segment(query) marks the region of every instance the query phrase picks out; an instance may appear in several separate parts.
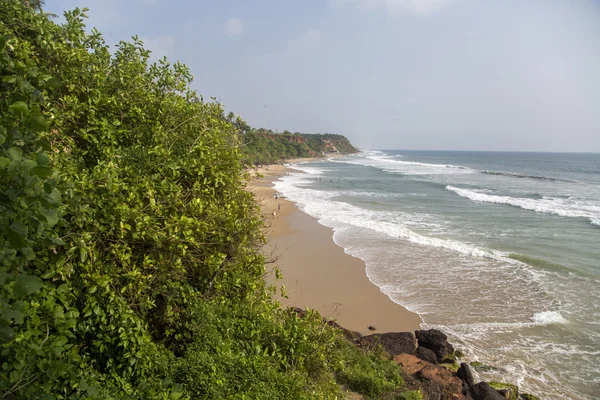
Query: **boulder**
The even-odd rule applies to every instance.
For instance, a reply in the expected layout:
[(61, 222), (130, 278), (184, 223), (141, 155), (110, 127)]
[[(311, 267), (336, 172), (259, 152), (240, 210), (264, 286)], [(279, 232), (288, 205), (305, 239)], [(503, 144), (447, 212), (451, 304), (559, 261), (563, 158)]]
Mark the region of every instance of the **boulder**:
[(540, 398), (534, 395), (526, 393), (521, 393), (519, 397), (520, 400), (541, 400)]
[(433, 364), (437, 364), (437, 358), (435, 353), (431, 350), (425, 347), (419, 346), (416, 350), (414, 355), (422, 360), (429, 362)]
[(481, 382), (469, 388), (468, 393), (473, 400), (505, 400), (505, 398), (488, 384), (485, 382)]
[(505, 399), (512, 400), (517, 400), (519, 397), (519, 391), (517, 386), (513, 384), (506, 383), (500, 382), (489, 382), (490, 386), (501, 394)]
[(389, 332), (391, 333), (375, 334), (364, 336), (360, 340), (364, 347), (373, 347), (379, 345), (393, 358), (395, 356), (402, 353), (410, 354), (414, 354), (417, 347), (415, 336), (409, 332)]
[(415, 332), (416, 337), (420, 346), (430, 349), (435, 353), (438, 363), (442, 362), (447, 359), (452, 359), (454, 355), (454, 348), (447, 340), (447, 336), (439, 330), (432, 329), (430, 330), (420, 330)]
[(474, 385), (474, 379), (471, 371), (467, 363), (461, 363), (456, 375), (463, 383), (463, 392), (467, 393), (465, 392), (469, 389), (468, 388)]
[(303, 318), (306, 316), (306, 312), (304, 309), (297, 307), (291, 307), (288, 309), (295, 313), (298, 317), (302, 319)]

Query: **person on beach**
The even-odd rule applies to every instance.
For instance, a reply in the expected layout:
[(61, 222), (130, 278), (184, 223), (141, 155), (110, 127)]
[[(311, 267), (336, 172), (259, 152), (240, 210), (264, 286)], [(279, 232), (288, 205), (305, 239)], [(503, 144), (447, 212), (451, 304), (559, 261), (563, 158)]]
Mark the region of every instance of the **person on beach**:
[(276, 217), (276, 210), (273, 210), (272, 216), (273, 214), (273, 219), (277, 218)]
[(280, 213), (281, 208), (281, 204), (278, 200), (278, 210)]

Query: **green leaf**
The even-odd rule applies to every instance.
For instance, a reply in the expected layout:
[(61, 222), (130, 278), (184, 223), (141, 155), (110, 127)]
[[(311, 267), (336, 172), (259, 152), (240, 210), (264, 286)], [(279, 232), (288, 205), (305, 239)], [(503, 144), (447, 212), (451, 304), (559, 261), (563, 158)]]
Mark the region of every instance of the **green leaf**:
[(3, 134), (0, 133), (0, 145), (1, 145), (5, 142), (6, 138)]
[(52, 87), (60, 87), (62, 83), (61, 82), (61, 81), (55, 78), (52, 78), (45, 82), (46, 87), (47, 86)]
[(53, 170), (50, 167), (46, 166), (36, 166), (31, 169), (31, 174), (37, 176), (41, 178), (45, 178), (50, 176), (53, 174)]
[(49, 227), (53, 227), (58, 221), (58, 215), (56, 211), (55, 210), (47, 209), (43, 209), (42, 208), (41, 213), (45, 218), (47, 222)]
[(20, 221), (14, 221), (11, 225), (8, 230), (8, 238), (11, 245), (16, 249), (20, 249), (25, 246), (25, 240), (27, 236), (28, 231), (26, 226)]
[(3, 344), (8, 343), (15, 339), (15, 333), (13, 329), (11, 328), (9, 323), (3, 319), (0, 319), (0, 344)]
[(52, 239), (52, 243), (54, 243), (56, 245), (60, 246), (64, 246), (65, 244), (65, 243), (62, 239), (58, 238), (54, 238)]
[(86, 380), (82, 377), (80, 380), (78, 387), (79, 390), (82, 391), (87, 391), (89, 387)]
[(0, 37), (0, 49), (3, 49), (6, 45), (9, 40), (15, 36), (12, 34), (6, 34), (1, 36)]
[(64, 312), (63, 307), (59, 305), (55, 305), (53, 313), (55, 319), (56, 318), (60, 318), (64, 317)]
[(44, 131), (48, 129), (49, 125), (47, 121), (43, 115), (39, 111), (35, 111), (30, 114), (29, 123), (29, 125), (32, 131), (35, 132), (39, 132)]
[(20, 160), (22, 157), (22, 149), (18, 147), (11, 147), (6, 151), (11, 160)]
[(17, 79), (17, 76), (13, 75), (8, 75), (10, 76), (5, 76), (1, 79), (5, 82), (8, 83), (15, 83)]
[(24, 247), (20, 250), (23, 255), (24, 255), (26, 259), (30, 261), (34, 259), (35, 259), (35, 253), (31, 247)]
[(23, 323), (24, 315), (22, 311), (12, 308), (14, 309), (9, 309), (4, 311), (3, 318), (8, 320), (12, 319), (16, 322), (14, 323), (19, 324)]
[(4, 157), (0, 157), (0, 168), (5, 168), (9, 166), (10, 164), (10, 160), (8, 158)]
[(43, 282), (38, 276), (20, 274), (15, 281), (15, 287), (14, 292), (17, 297), (23, 297), (27, 296), (36, 292), (43, 286)]
[(58, 189), (54, 188), (48, 195), (47, 198), (49, 203), (54, 204), (60, 204), (61, 200), (61, 193)]
[(48, 156), (46, 153), (42, 152), (37, 154), (37, 162), (41, 165), (48, 165), (50, 161)]
[(26, 103), (22, 101), (18, 101), (9, 106), (9, 113), (17, 117), (22, 118), (28, 114), (29, 110), (29, 109)]

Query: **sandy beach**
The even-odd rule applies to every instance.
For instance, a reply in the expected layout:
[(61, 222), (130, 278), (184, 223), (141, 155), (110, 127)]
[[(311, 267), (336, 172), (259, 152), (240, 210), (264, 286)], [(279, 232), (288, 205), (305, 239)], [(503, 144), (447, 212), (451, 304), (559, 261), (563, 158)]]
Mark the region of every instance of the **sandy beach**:
[[(367, 278), (365, 264), (362, 260), (346, 254), (343, 249), (334, 243), (332, 229), (319, 224), (317, 220), (298, 209), (295, 204), (281, 197), (276, 199), (272, 182), (294, 170), (281, 165), (272, 165), (257, 171), (264, 177), (250, 182), (248, 186), (260, 202), (267, 232), (268, 243), (265, 247), (266, 255), (281, 272), (282, 280), (276, 280), (274, 274), (268, 275), (268, 282), (274, 284), (278, 287), (284, 286), (288, 298), (280, 298), (279, 290), (276, 297), (284, 307), (298, 307), (315, 309), (325, 317), (333, 319), (346, 328), (365, 334), (398, 331), (413, 331), (418, 329), (421, 322), (419, 316), (395, 303)], [(368, 330), (371, 325), (375, 330)]]

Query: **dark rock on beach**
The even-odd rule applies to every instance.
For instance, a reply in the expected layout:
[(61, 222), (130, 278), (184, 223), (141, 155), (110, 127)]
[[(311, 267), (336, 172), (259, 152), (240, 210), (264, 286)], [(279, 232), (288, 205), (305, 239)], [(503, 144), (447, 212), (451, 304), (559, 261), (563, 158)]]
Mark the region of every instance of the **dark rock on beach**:
[(384, 351), (388, 353), (392, 357), (402, 353), (414, 354), (417, 347), (415, 336), (409, 332), (391, 332), (393, 333), (374, 334), (362, 337), (360, 340), (362, 345), (366, 347), (373, 347), (379, 345), (383, 347)]
[(437, 364), (437, 358), (435, 353), (431, 350), (425, 347), (420, 346), (416, 349), (415, 353), (415, 357), (416, 356), (422, 360), (429, 362), (433, 364)]
[(452, 358), (454, 354), (454, 348), (447, 340), (447, 336), (439, 330), (432, 329), (430, 330), (420, 330), (415, 332), (416, 337), (420, 346), (430, 349), (435, 353), (438, 363), (440, 363), (447, 359)]
[(489, 382), (490, 386), (501, 394), (505, 399), (512, 400), (517, 400), (519, 397), (519, 390), (516, 385), (502, 382)]
[(457, 377), (463, 381), (463, 382), (466, 386), (468, 388), (474, 385), (474, 379), (471, 371), (467, 363), (461, 363), (459, 368), (457, 372)]
[(473, 400), (505, 400), (505, 398), (488, 384), (489, 383), (484, 382), (480, 382), (469, 389), (468, 393)]

